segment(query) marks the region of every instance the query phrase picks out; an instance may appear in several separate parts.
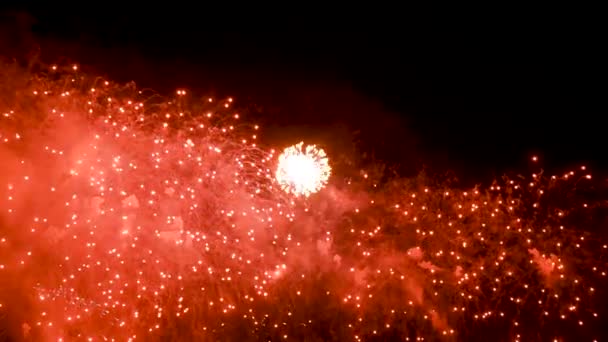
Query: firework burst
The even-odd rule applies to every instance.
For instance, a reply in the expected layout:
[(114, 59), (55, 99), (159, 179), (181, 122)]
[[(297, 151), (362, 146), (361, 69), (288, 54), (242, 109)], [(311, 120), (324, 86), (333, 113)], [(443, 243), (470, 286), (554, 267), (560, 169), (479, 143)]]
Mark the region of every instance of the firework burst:
[(278, 159), (278, 165), (276, 173), (276, 179), (284, 191), (291, 193), (297, 196), (308, 196), (320, 190), (327, 184), (331, 171), (326, 154), (323, 149), (317, 149), (315, 145), (308, 145), (303, 149), (303, 142), (285, 149)]

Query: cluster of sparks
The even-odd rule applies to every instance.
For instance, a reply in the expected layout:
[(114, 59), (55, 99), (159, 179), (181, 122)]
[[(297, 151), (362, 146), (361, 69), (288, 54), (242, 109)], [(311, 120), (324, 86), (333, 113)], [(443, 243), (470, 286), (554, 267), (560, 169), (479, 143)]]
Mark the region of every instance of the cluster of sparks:
[(56, 341), (193, 340), (464, 340), (493, 333), (516, 340), (553, 340), (572, 334), (593, 339), (602, 317), (597, 293), (606, 274), (604, 256), (607, 246), (581, 226), (585, 220), (572, 220), (577, 215), (589, 216), (599, 205), (597, 201), (586, 202), (574, 191), (594, 182), (585, 168), (549, 178), (541, 173), (499, 181), (484, 189), (463, 190), (449, 187), (423, 177), (380, 182), (371, 172), (333, 186), (328, 180), (330, 170), (324, 150), (299, 144), (278, 155), (257, 145), (257, 126), (240, 125), (231, 101), (194, 100), (182, 89), (169, 100), (145, 94), (131, 86), (121, 86), (80, 74), (76, 68), (34, 75), (3, 65), (0, 112), (0, 333), (27, 339)]

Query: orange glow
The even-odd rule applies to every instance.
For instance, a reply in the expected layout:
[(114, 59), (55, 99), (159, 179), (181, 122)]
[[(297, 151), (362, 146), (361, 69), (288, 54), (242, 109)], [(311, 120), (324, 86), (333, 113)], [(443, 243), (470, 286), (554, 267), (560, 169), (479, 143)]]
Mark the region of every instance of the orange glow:
[[(284, 149), (282, 155), (263, 143), (261, 126), (242, 123), (235, 101), (197, 97), (180, 88), (167, 99), (149, 99), (134, 89), (82, 74), (76, 66), (52, 66), (52, 76), (23, 74), (29, 82), (19, 82), (0, 74), (0, 81), (11, 91), (0, 98), (0, 124), (0, 319), (16, 312), (23, 321), (16, 329), (32, 340), (227, 340), (233, 331), (242, 332), (245, 339), (297, 340), (326, 326), (346, 340), (380, 339), (392, 332), (434, 340), (442, 337), (467, 339), (467, 326), (508, 322), (504, 334), (515, 340), (535, 340), (530, 331), (553, 328), (546, 322), (566, 322), (581, 329), (591, 329), (602, 318), (595, 298), (605, 290), (597, 280), (606, 276), (605, 259), (608, 243), (578, 227), (572, 217), (590, 215), (601, 203), (582, 197), (572, 189), (597, 186), (597, 181), (585, 167), (548, 178), (534, 163), (532, 173), (465, 190), (421, 177), (382, 179), (370, 169), (349, 178), (332, 171), (325, 151), (302, 143)], [(536, 317), (521, 317), (521, 310), (530, 310)], [(32, 298), (26, 306), (18, 298)]]

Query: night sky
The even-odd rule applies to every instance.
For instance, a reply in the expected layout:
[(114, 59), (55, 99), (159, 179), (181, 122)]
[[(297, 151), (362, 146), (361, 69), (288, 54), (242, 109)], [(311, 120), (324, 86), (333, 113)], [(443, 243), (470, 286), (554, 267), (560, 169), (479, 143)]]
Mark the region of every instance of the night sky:
[[(608, 112), (606, 107), (606, 70), (605, 38), (596, 21), (584, 18), (573, 19), (566, 16), (554, 16), (544, 11), (542, 15), (530, 15), (499, 20), (491, 16), (473, 15), (484, 19), (474, 21), (458, 15), (450, 15), (451, 22), (430, 14), (429, 19), (417, 17), (416, 13), (405, 13), (387, 8), (380, 15), (349, 16), (347, 7), (340, 16), (325, 15), (319, 19), (299, 11), (295, 3), (289, 14), (278, 14), (271, 9), (237, 13), (231, 10), (179, 7), (167, 8), (167, 4), (157, 8), (152, 2), (139, 9), (115, 8), (101, 3), (87, 3), (80, 11), (76, 7), (70, 11), (50, 8), (14, 8), (9, 10), (0, 9), (0, 63), (7, 58), (24, 65), (42, 62), (45, 66), (50, 64), (70, 65), (77, 63), (84, 72), (121, 83), (134, 81), (139, 89), (151, 89), (162, 95), (173, 96), (178, 89), (188, 89), (189, 96), (205, 101), (209, 97), (220, 99), (234, 98), (235, 106), (245, 123), (261, 124), (260, 142), (266, 147), (279, 149), (303, 141), (319, 145), (327, 152), (336, 179), (335, 184), (372, 165), (384, 163), (393, 168), (408, 181), (422, 170), (429, 170), (433, 174), (451, 173), (461, 180), (462, 188), (477, 184), (487, 185), (498, 197), (502, 190), (511, 198), (512, 191), (519, 186), (505, 185), (506, 190), (489, 186), (493, 179), (509, 172), (515, 180), (518, 174), (529, 175), (538, 171), (538, 165), (531, 162), (533, 156), (540, 156), (540, 166), (549, 174), (562, 174), (582, 165), (588, 165), (593, 178), (589, 174), (575, 181), (570, 179), (573, 194), (586, 198), (581, 210), (578, 202), (562, 211), (560, 206), (576, 196), (560, 191), (556, 181), (546, 188), (553, 191), (543, 196), (543, 201), (534, 202), (544, 188), (536, 188), (536, 179), (522, 188), (537, 197), (523, 197), (521, 207), (513, 199), (509, 204), (499, 199), (497, 208), (492, 211), (493, 202), (488, 206), (484, 198), (493, 198), (488, 193), (480, 195), (475, 191), (471, 197), (465, 192), (461, 200), (457, 191), (433, 192), (420, 188), (419, 201), (391, 188), (391, 184), (365, 192), (361, 197), (355, 190), (335, 186), (318, 200), (323, 206), (312, 206), (310, 216), (305, 216), (305, 220), (297, 220), (293, 225), (295, 234), (305, 236), (303, 245), (315, 253), (324, 248), (322, 263), (302, 253), (306, 265), (310, 265), (314, 274), (336, 276), (336, 283), (327, 282), (328, 288), (340, 285), (343, 280), (335, 270), (342, 270), (327, 261), (331, 255), (326, 253), (331, 248), (338, 250), (332, 260), (344, 254), (347, 261), (359, 262), (361, 254), (350, 254), (350, 246), (359, 246), (359, 234), (377, 245), (372, 246), (392, 257), (378, 260), (395, 260), (396, 267), (401, 267), (401, 257), (407, 255), (426, 271), (420, 255), (417, 259), (409, 253), (413, 250), (423, 253), (419, 246), (425, 248), (424, 253), (444, 258), (442, 249), (437, 254), (433, 244), (452, 247), (452, 237), (455, 248), (468, 248), (477, 252), (471, 255), (463, 253), (463, 261), (457, 261), (472, 270), (477, 270), (477, 260), (491, 260), (497, 267), (480, 267), (480, 283), (485, 279), (483, 273), (504, 275), (502, 267), (494, 258), (503, 262), (504, 250), (514, 253), (521, 252), (514, 260), (506, 258), (505, 267), (515, 265), (514, 283), (504, 287), (520, 289), (520, 283), (525, 283), (523, 295), (533, 293), (525, 282), (530, 280), (527, 277), (516, 278), (523, 264), (532, 268), (546, 260), (546, 257), (538, 258), (539, 250), (527, 246), (550, 246), (546, 251), (558, 250), (567, 262), (567, 273), (571, 267), (581, 273), (572, 272), (574, 281), (578, 284), (579, 275), (582, 283), (593, 275), (582, 266), (605, 265), (605, 254), (594, 253), (600, 248), (598, 241), (584, 238), (588, 232), (606, 238), (606, 222), (608, 221), (605, 208), (606, 189), (604, 185), (586, 191), (587, 178), (605, 184), (608, 174), (608, 159), (605, 158), (605, 116)], [(247, 200), (235, 195), (225, 196), (226, 188), (203, 188), (203, 199), (185, 196), (169, 202), (177, 211), (186, 208), (196, 214), (183, 215), (194, 223), (185, 221), (194, 227), (202, 227), (200, 231), (206, 233), (207, 226), (216, 228), (215, 216), (220, 217), (215, 205), (202, 210), (190, 203), (219, 203), (217, 208), (245, 208), (260, 211)], [(8, 240), (13, 244), (13, 237), (27, 236), (28, 241), (36, 241), (31, 244), (45, 246), (47, 240), (30, 238), (35, 225), (30, 222), (38, 222), (38, 217), (43, 217), (44, 224), (48, 223), (45, 215), (38, 215), (38, 212), (46, 213), (49, 206), (43, 205), (48, 200), (41, 192), (32, 196), (42, 209), (30, 210), (33, 218), (24, 214), (23, 223), (13, 226), (19, 228), (6, 231), (10, 233)], [(272, 245), (264, 240), (255, 242), (252, 234), (251, 239), (229, 239), (222, 235), (223, 242), (236, 241), (217, 250), (228, 253), (231, 246), (250, 249), (263, 256), (266, 251), (279, 251), (274, 241), (279, 239), (277, 236), (292, 229), (292, 226), (284, 225), (271, 232), (278, 232)], [(66, 200), (55, 200), (55, 183), (40, 181), (51, 195), (48, 199), (61, 205), (61, 212), (73, 221), (65, 221), (66, 231), (72, 224), (77, 227), (76, 220), (86, 222), (79, 215), (79, 209), (72, 209)], [(526, 325), (539, 322), (538, 331), (550, 331), (553, 326), (545, 322), (556, 322), (557, 318), (534, 317), (540, 311), (526, 311), (527, 306), (518, 307), (516, 316)], [(90, 158), (91, 166), (82, 170), (94, 170), (103, 176), (101, 182), (91, 177), (90, 184), (100, 184), (101, 198), (100, 206), (106, 198), (112, 203), (112, 186), (105, 195), (104, 169), (98, 172), (95, 164), (105, 165), (106, 158)], [(545, 238), (562, 234), (562, 225), (559, 230), (553, 225), (565, 212), (568, 219), (575, 223), (572, 235), (561, 240)], [(122, 246), (127, 238), (117, 234), (108, 238), (93, 238), (93, 229), (98, 229), (95, 224), (80, 223), (88, 229), (86, 240), (106, 242), (113, 248), (118, 240)], [(583, 325), (581, 320), (578, 324), (581, 330), (569, 329), (567, 325), (555, 326), (571, 335), (585, 330), (595, 333), (594, 326), (603, 324), (605, 306), (598, 305), (602, 320)], [(219, 172), (221, 180), (229, 179), (232, 187), (248, 190), (248, 179), (241, 185), (239, 168), (230, 169), (230, 172)], [(268, 223), (257, 223), (252, 229), (248, 218), (239, 222), (239, 228), (246, 226), (253, 232), (255, 229), (271, 237), (270, 230), (267, 232), (259, 227), (275, 229), (273, 217), (269, 216)], [(29, 175), (10, 170), (9, 159), (0, 160), (0, 171), (6, 171), (6, 175), (19, 174), (19, 181), (29, 186), (32, 182)], [(169, 216), (160, 216), (151, 205), (156, 204), (155, 200), (144, 201), (156, 195), (155, 189), (143, 193), (141, 203), (148, 203), (154, 219), (148, 221), (154, 223)], [(521, 222), (517, 210), (522, 210), (523, 222), (517, 231), (508, 226), (503, 231), (501, 220), (496, 227), (484, 224), (505, 216), (505, 222)], [(356, 211), (356, 218), (364, 217), (366, 221), (352, 223), (352, 227), (361, 226), (358, 232), (351, 228), (347, 235), (346, 225), (342, 226), (342, 218), (351, 218), (342, 212)], [(492, 334), (493, 325), (488, 325), (488, 332), (467, 321), (463, 329), (486, 341), (485, 333)], [(121, 173), (115, 193), (127, 194), (132, 187), (126, 181), (131, 179)], [(465, 228), (447, 223), (449, 216), (464, 207), (468, 216), (456, 223)], [(13, 193), (20, 202), (20, 192), (31, 188), (7, 185), (7, 201), (13, 201)], [(415, 278), (418, 271), (409, 270), (408, 288), (419, 283), (421, 290), (426, 283), (423, 280), (432, 277)], [(127, 141), (128, 134), (124, 134), (120, 141), (116, 133), (116, 140), (122, 143), (118, 151), (132, 149), (131, 142), (140, 138), (135, 134)], [(330, 229), (345, 235), (336, 235), (334, 247), (319, 247), (319, 241), (329, 241)], [(151, 177), (150, 184), (170, 185), (167, 174)], [(180, 169), (156, 155), (155, 166), (170, 167), (170, 172)], [(216, 170), (225, 164), (210, 162), (206, 176), (215, 179)], [(146, 175), (152, 168), (135, 167), (127, 175)], [(65, 238), (65, 247), (84, 244), (75, 237)], [(393, 198), (410, 201), (407, 211), (392, 202)], [(122, 235), (131, 234), (127, 228), (126, 216), (121, 216)], [(319, 277), (309, 288), (321, 291), (319, 285), (326, 281)], [(370, 201), (366, 204), (371, 209), (360, 215), (358, 204)], [(126, 206), (124, 200), (114, 202), (125, 210), (135, 210), (130, 204)], [(4, 277), (14, 282), (22, 292), (20, 277)], [(135, 248), (135, 242), (130, 247), (134, 256), (145, 249)], [(512, 213), (512, 206), (504, 214), (497, 209), (512, 205), (517, 209)], [(260, 178), (262, 165), (251, 163)], [(458, 265), (453, 276), (461, 278), (462, 267)], [(107, 217), (119, 219), (112, 206)], [(267, 211), (274, 215), (283, 216), (283, 209)], [(605, 294), (593, 298), (597, 303), (604, 303)], [(15, 159), (15, 170), (25, 168), (23, 160), (18, 164)], [(181, 216), (171, 218), (177, 222), (178, 217), (182, 225), (178, 234), (183, 234), (183, 222)], [(376, 227), (381, 233), (364, 231), (363, 228)], [(423, 200), (432, 196), (430, 211)], [(71, 248), (65, 248), (66, 257), (61, 259), (68, 262)], [(327, 297), (310, 297), (321, 304)], [(231, 154), (229, 156), (235, 165), (241, 162)], [(330, 266), (335, 268), (320, 268), (324, 273), (311, 266)], [(20, 209), (28, 215), (28, 207), (15, 209), (21, 215)], [(170, 198), (175, 190), (163, 189)], [(181, 173), (173, 177), (176, 188)], [(234, 229), (234, 234), (245, 234), (245, 230)], [(89, 143), (88, 151), (96, 150), (97, 146)], [(233, 217), (221, 210), (221, 218)], [(60, 130), (61, 136), (70, 137), (70, 133)], [(114, 153), (112, 148), (118, 143), (102, 150)], [(154, 252), (163, 256), (165, 247)], [(161, 230), (151, 223), (160, 238)], [(503, 305), (507, 296), (495, 302)], [(523, 237), (534, 237), (535, 241), (528, 239), (523, 244)], [(187, 150), (187, 159), (196, 160)], [(59, 271), (70, 269), (59, 264)], [(343, 172), (347, 167), (352, 167), (351, 173)], [(178, 231), (175, 227), (161, 233)], [(111, 170), (119, 170), (113, 161)], [(76, 191), (68, 193), (76, 200)], [(260, 270), (269, 266), (260, 262)], [(544, 286), (539, 298), (545, 298)], [(216, 236), (219, 246), (220, 233), (218, 229)], [(34, 271), (41, 267), (32, 262)], [(413, 242), (423, 241), (413, 249)], [(43, 164), (32, 162), (36, 169)], [(380, 287), (372, 289), (382, 295)], [(283, 240), (291, 241), (291, 233)], [(492, 306), (494, 297), (487, 297)], [(548, 299), (546, 307), (553, 310)], [(551, 277), (559, 272), (550, 270)], [(324, 306), (311, 305), (315, 310)], [(164, 150), (167, 156), (171, 154), (168, 148)], [(160, 202), (158, 211), (164, 214)], [(424, 222), (425, 215), (433, 219)], [(111, 299), (116, 294), (107, 291)], [(606, 286), (591, 284), (599, 289)], [(12, 218), (17, 216), (8, 208)], [(208, 238), (204, 235), (196, 243)], [(467, 241), (478, 241), (467, 246)], [(602, 250), (608, 250), (608, 245), (603, 245)], [(114, 260), (103, 254), (103, 259)], [(138, 189), (144, 189), (143, 180)], [(485, 300), (485, 297), (479, 297), (479, 303)], [(304, 212), (309, 213), (307, 202)], [(442, 217), (444, 207), (448, 213)], [(0, 222), (2, 228), (9, 223)], [(178, 257), (188, 262), (188, 257)], [(148, 152), (145, 157), (151, 163)], [(334, 210), (337, 213), (334, 226)], [(499, 277), (491, 280), (499, 283)], [(403, 269), (411, 267), (404, 263)], [(518, 237), (510, 240), (503, 237)], [(298, 252), (289, 252), (299, 257)], [(539, 308), (545, 305), (538, 301)], [(162, 226), (170, 224), (168, 219)], [(431, 177), (432, 180), (438, 180), (437, 176)], [(482, 209), (476, 203), (483, 203)], [(222, 267), (228, 273), (229, 267)], [(25, 113), (35, 113), (34, 109)], [(182, 176), (187, 181), (190, 176)], [(394, 215), (386, 219), (388, 213)], [(427, 237), (426, 229), (431, 229)], [(49, 209), (50, 216), (55, 214)], [(4, 249), (12, 253), (13, 249)], [(380, 265), (376, 274), (380, 274)], [(390, 277), (394, 271), (390, 268)], [(570, 289), (580, 285), (571, 285)], [(534, 171), (529, 166), (534, 164)]]
[(399, 167), (404, 174), (414, 174), (426, 165), (436, 172), (450, 170), (466, 181), (484, 181), (508, 171), (524, 172), (529, 157), (536, 154), (544, 158), (544, 165), (556, 171), (583, 163), (604, 169), (608, 166), (604, 158), (605, 68), (599, 33), (588, 22), (583, 25), (569, 21), (521, 20), (514, 18), (494, 24), (492, 17), (483, 22), (438, 25), (433, 21), (378, 26), (370, 22), (364, 25), (332, 25), (332, 31), (306, 15), (281, 17), (277, 24), (271, 23), (272, 14), (203, 13), (188, 9), (125, 11), (98, 9), (79, 12), (23, 9), (2, 15), (2, 54), (11, 57), (33, 56), (37, 51), (45, 62), (77, 62), (86, 70), (123, 82), (134, 80), (139, 86), (167, 94), (184, 87), (197, 96), (234, 97), (250, 120), (263, 123), (265, 142), (282, 146), (304, 139), (322, 144), (331, 152), (344, 153), (355, 145), (360, 159), (364, 154)]

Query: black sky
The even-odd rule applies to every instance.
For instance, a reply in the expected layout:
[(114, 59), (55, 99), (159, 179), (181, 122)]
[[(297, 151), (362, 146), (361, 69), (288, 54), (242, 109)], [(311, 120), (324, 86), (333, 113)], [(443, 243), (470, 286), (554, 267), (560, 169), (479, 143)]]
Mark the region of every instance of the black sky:
[(254, 108), (252, 115), (263, 122), (269, 140), (283, 143), (302, 136), (339, 149), (356, 140), (383, 160), (404, 165), (407, 173), (426, 164), (438, 169), (451, 169), (464, 178), (521, 168), (532, 154), (540, 154), (550, 167), (560, 168), (587, 162), (605, 169), (608, 165), (604, 157), (606, 70), (602, 35), (591, 22), (534, 17), (526, 22), (513, 18), (495, 23), (491, 17), (484, 22), (439, 24), (433, 20), (406, 24), (379, 25), (362, 20), (358, 26), (334, 24), (331, 31), (308, 17), (282, 17), (279, 24), (268, 25), (272, 15), (249, 14), (241, 18), (227, 12), (204, 14), (199, 11), (178, 8), (171, 10), (141, 11), (93, 10), (77, 13), (29, 9), (3, 16), (2, 32), (4, 55), (17, 54), (39, 48), (44, 60), (71, 60), (118, 81), (135, 80), (139, 85), (167, 93), (183, 86), (201, 95), (236, 96), (238, 104)]

